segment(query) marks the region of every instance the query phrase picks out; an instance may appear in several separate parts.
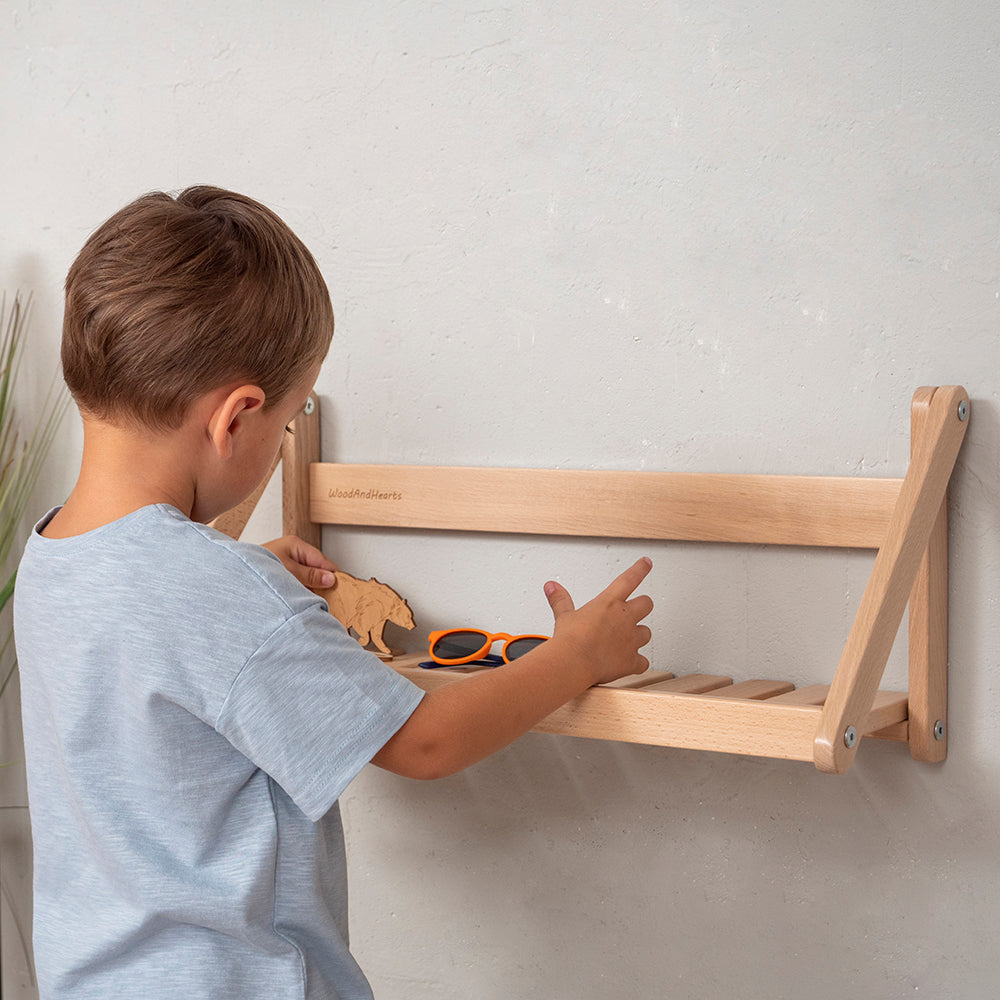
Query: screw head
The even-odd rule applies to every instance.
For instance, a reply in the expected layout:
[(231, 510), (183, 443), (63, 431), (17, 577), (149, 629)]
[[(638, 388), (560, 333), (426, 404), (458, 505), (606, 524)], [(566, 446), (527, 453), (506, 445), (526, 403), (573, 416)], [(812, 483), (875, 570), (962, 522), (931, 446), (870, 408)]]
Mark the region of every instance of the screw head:
[(958, 416), (960, 421), (966, 421), (969, 415), (969, 404), (967, 400), (961, 400), (958, 406)]
[(844, 734), (844, 741), (845, 745), (848, 749), (853, 748), (857, 741), (857, 732), (854, 726), (848, 726)]
[(937, 720), (934, 726), (934, 730), (933, 730), (935, 739), (939, 741), (943, 740), (945, 736), (945, 726), (943, 720)]
[(307, 398), (305, 405), (304, 410), (305, 415), (310, 415), (314, 412), (316, 404), (314, 400), (311, 396)]

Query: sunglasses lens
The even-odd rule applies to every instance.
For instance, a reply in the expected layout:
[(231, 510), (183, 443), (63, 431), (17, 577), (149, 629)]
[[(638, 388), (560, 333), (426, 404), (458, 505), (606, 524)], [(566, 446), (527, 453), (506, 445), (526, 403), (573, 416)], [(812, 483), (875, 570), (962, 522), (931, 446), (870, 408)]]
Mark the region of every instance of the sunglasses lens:
[(487, 641), (486, 637), (482, 632), (468, 631), (455, 631), (447, 634), (436, 641), (432, 649), (432, 654), (442, 660), (457, 660), (473, 656), (483, 651)]
[(509, 660), (514, 660), (532, 650), (546, 641), (544, 638), (536, 637), (523, 637), (512, 641), (506, 646), (505, 651), (506, 655)]

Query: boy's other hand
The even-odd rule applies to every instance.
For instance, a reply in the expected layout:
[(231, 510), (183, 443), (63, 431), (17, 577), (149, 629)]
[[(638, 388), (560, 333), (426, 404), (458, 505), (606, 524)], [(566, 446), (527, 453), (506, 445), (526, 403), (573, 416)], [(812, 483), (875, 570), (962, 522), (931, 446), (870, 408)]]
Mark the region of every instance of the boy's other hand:
[(544, 588), (555, 619), (553, 639), (573, 645), (581, 662), (590, 663), (595, 683), (605, 683), (623, 676), (644, 672), (650, 666), (647, 658), (638, 651), (650, 641), (651, 633), (647, 626), (639, 624), (653, 609), (652, 599), (645, 595), (630, 597), (651, 570), (652, 562), (644, 556), (618, 577), (599, 595), (579, 609), (575, 608), (573, 600), (565, 588), (551, 580)]
[(305, 586), (310, 589), (327, 589), (336, 585), (334, 574), (339, 568), (318, 549), (294, 535), (288, 535), (262, 545), (277, 556), (288, 571)]

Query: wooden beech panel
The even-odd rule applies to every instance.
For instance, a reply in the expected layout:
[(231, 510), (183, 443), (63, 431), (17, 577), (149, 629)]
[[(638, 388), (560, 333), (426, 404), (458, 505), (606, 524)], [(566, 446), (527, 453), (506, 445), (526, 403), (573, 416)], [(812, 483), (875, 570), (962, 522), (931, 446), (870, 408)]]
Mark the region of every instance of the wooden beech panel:
[(472, 468), (313, 463), (310, 468), (310, 516), (319, 523), (515, 533), (866, 548), (876, 548), (882, 543), (901, 484), (900, 479), (574, 470)]
[(592, 688), (547, 717), (536, 727), (536, 731), (689, 749), (706, 750), (808, 761), (813, 759), (812, 745), (820, 719), (821, 709), (811, 706), (771, 706), (765, 701), (720, 698), (711, 694), (702, 695), (664, 692), (649, 688), (638, 691)]

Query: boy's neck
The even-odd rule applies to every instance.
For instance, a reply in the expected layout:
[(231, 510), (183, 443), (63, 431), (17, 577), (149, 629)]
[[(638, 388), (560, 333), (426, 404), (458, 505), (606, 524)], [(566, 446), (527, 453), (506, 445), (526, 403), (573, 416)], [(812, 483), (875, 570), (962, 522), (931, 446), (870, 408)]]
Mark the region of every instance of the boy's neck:
[(85, 417), (83, 456), (79, 478), (64, 506), (42, 532), (45, 536), (57, 538), (78, 535), (110, 523), (151, 504), (171, 504), (190, 518), (195, 506), (197, 475), (193, 457), (197, 452), (197, 443), (184, 428), (178, 431), (160, 432), (144, 428), (129, 428)]

